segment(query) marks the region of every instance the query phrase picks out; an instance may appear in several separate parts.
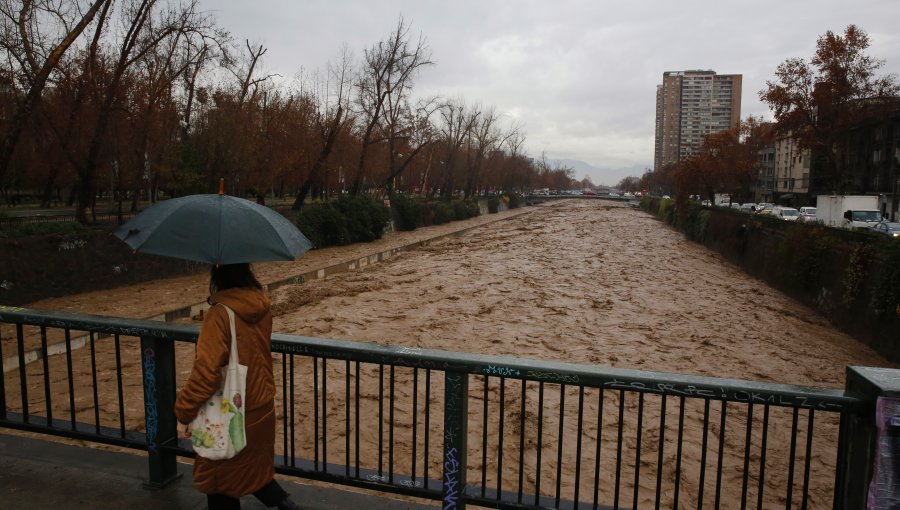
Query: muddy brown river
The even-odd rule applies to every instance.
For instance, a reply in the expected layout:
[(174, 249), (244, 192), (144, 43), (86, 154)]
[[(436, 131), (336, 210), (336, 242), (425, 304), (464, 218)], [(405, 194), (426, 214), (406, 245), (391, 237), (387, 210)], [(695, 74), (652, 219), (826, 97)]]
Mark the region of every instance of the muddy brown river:
[[(423, 348), (821, 387), (842, 388), (846, 365), (895, 367), (870, 349), (833, 328), (818, 314), (757, 280), (643, 212), (625, 204), (594, 200), (568, 200), (529, 208), (527, 213), (478, 227), (458, 237), (450, 237), (361, 270), (273, 290), (275, 332)], [(611, 504), (615, 482), (616, 415), (622, 399), (625, 456), (637, 448), (635, 410), (642, 404), (644, 428), (638, 508), (651, 507), (655, 498), (659, 426), (663, 409), (658, 399), (639, 404), (637, 396), (588, 390), (584, 398), (584, 457), (576, 466), (573, 442), (566, 443), (560, 481), (564, 499), (572, 499), (576, 475), (582, 502), (592, 499), (595, 451), (601, 451), (600, 503)], [(676, 467), (675, 447), (665, 446), (661, 476), (663, 507), (671, 507), (677, 490), (683, 508), (697, 508), (701, 500), (710, 507), (720, 496), (723, 508), (739, 507), (742, 490), (753, 504), (757, 503), (757, 470), (743, 483), (744, 428), (747, 420), (761, 421), (761, 409), (751, 419), (745, 408), (729, 408), (719, 493), (714, 474), (701, 473), (703, 402), (687, 403), (682, 463)], [(521, 413), (526, 416), (523, 441), (531, 461), (523, 476), (526, 492), (541, 483), (541, 493), (553, 496), (557, 455), (555, 422), (546, 426), (540, 469), (535, 468), (537, 406), (532, 396), (522, 405), (518, 381), (508, 382), (502, 400), (505, 413), (489, 412), (486, 463), (516, 466)], [(141, 284), (139, 302), (110, 299), (114, 292), (51, 300), (31, 306), (141, 318), (142, 308), (161, 300), (195, 298), (203, 292), (202, 276)], [(809, 487), (810, 508), (831, 507), (837, 418), (817, 414)], [(498, 380), (492, 378), (486, 393), (482, 379), (470, 384), (469, 476), (481, 476), (482, 407), (484, 393), (493, 407), (501, 400)], [(791, 476), (799, 494), (803, 468), (791, 474), (778, 463), (767, 459), (763, 507), (785, 507), (784, 482)], [(343, 403), (321, 410), (328, 418), (329, 450), (332, 459), (344, 459)], [(408, 417), (412, 393), (410, 379), (417, 377), (419, 402), (424, 401), (422, 375), (398, 369), (397, 422)], [(570, 414), (579, 400), (578, 387), (547, 386), (544, 409), (559, 407)], [(129, 415), (141, 416), (138, 346), (132, 346), (134, 360), (122, 370), (135, 372)], [(769, 430), (768, 459), (785, 457), (791, 440), (782, 428)], [(509, 490), (518, 483), (517, 467), (504, 468), (499, 475), (493, 467), (485, 482)], [(338, 261), (358, 257), (363, 246), (309, 253), (306, 258)], [(711, 404), (708, 457), (718, 454), (720, 403)], [(677, 436), (678, 400), (673, 399), (666, 409), (666, 446)], [(329, 364), (327, 371), (335, 403), (343, 396), (343, 369)], [(304, 449), (311, 450), (311, 420), (298, 415), (294, 422)], [(633, 464), (622, 473), (621, 505), (631, 507)], [(369, 365), (359, 373), (363, 388), (379, 387), (379, 378)], [(361, 433), (363, 451), (378, 443), (375, 426)], [(35, 407), (42, 406), (38, 366), (31, 366), (34, 382)], [(364, 397), (361, 415), (377, 416), (375, 397)], [(396, 458), (410, 458), (409, 440), (397, 439)], [(305, 390), (294, 391), (300, 407), (311, 406), (311, 395)], [(436, 455), (428, 460), (431, 478), (440, 477), (440, 462)], [(439, 412), (429, 425), (434, 439), (442, 434)], [(268, 282), (281, 265), (265, 265), (259, 272)], [(565, 418), (565, 437), (577, 434), (575, 419)], [(774, 408), (770, 420), (790, 420), (790, 412)], [(442, 380), (436, 374), (430, 393), (442, 396)], [(397, 472), (410, 472), (410, 460), (397, 460)], [(517, 438), (498, 453), (499, 436)], [(298, 374), (313, 369), (307, 361), (298, 361)], [(179, 378), (185, 377), (190, 363), (179, 364)], [(141, 421), (128, 419), (130, 429), (141, 430)], [(761, 451), (753, 450), (750, 461), (759, 464)], [(178, 358), (191, 359), (192, 353), (180, 348)], [(526, 384), (529, 396), (537, 391), (536, 383)], [(7, 389), (14, 388), (12, 374), (7, 374)], [(408, 425), (397, 433), (404, 438), (410, 433)], [(75, 400), (80, 414), (86, 405)], [(757, 444), (761, 431), (752, 432)]]
[(619, 204), (585, 200), (563, 202), (535, 208), (530, 214), (491, 224), (460, 237), (447, 239), (368, 269), (277, 290), (273, 297), (278, 315), (274, 330), (285, 333), (548, 360), (588, 363), (628, 368), (817, 386), (842, 387), (845, 365), (890, 366), (886, 360), (852, 338), (831, 328), (827, 321), (806, 307), (757, 280), (638, 209)]
[[(892, 366), (872, 350), (834, 329), (818, 314), (757, 280), (638, 209), (625, 205), (586, 200), (562, 202), (535, 208), (530, 214), (490, 225), (403, 255), (382, 266), (275, 291), (277, 332), (447, 350), (822, 387), (842, 387), (846, 365)], [(743, 496), (752, 504), (785, 507), (787, 478), (793, 478), (792, 497), (800, 507), (802, 468), (789, 475), (786, 462), (790, 448), (789, 410), (773, 408), (769, 417), (756, 408), (753, 443), (759, 446), (763, 419), (783, 424), (769, 429), (765, 454), (756, 445), (750, 453), (752, 475), (742, 477), (747, 408), (729, 409), (720, 482), (713, 472), (718, 451), (720, 404), (713, 403), (706, 468), (701, 474), (703, 408), (699, 402), (688, 402), (681, 466), (675, 455), (677, 400), (668, 403), (662, 491), (664, 506), (672, 507), (677, 486), (682, 507), (698, 508), (702, 486), (704, 504), (734, 508)], [(809, 505), (813, 508), (831, 507), (837, 416), (818, 415), (810, 462)], [(601, 504), (614, 498), (617, 396), (588, 392), (585, 398), (585, 442), (597, 442), (598, 396), (608, 423), (602, 430)], [(645, 426), (638, 508), (652, 507), (655, 496), (659, 430), (647, 425), (660, 423), (661, 402), (647, 400), (642, 416)], [(591, 498), (594, 452), (586, 451), (579, 467), (575, 465), (573, 441), (568, 439), (561, 475), (562, 495), (572, 500), (577, 473), (582, 500)], [(500, 449), (505, 466), (517, 466), (518, 446), (514, 439), (499, 449), (497, 411), (489, 412), (486, 464), (490, 464), (486, 484), (496, 487), (495, 456)], [(506, 424), (499, 434), (519, 437), (520, 387), (509, 385), (503, 398)], [(552, 409), (565, 397), (567, 438), (577, 435), (573, 406), (580, 396), (573, 387), (563, 395), (549, 391), (544, 407)], [(624, 396), (625, 456), (635, 450), (637, 396)], [(552, 496), (557, 452), (553, 441), (542, 447), (542, 492)], [(531, 401), (525, 406), (527, 458), (534, 459), (537, 406)], [(633, 466), (622, 471), (621, 504), (631, 506)], [(470, 417), (469, 443), (481, 446), (482, 417)], [(481, 413), (483, 383), (470, 392), (470, 415)], [(515, 488), (518, 474), (512, 467), (502, 473), (502, 486)], [(538, 481), (537, 468), (525, 469), (525, 488), (533, 489)], [(757, 485), (761, 459), (765, 455), (766, 483), (762, 498)], [(481, 473), (482, 457), (469, 458), (469, 473)], [(500, 399), (496, 381), (488, 399), (494, 407)], [(361, 376), (371, 385), (379, 385), (373, 373)], [(409, 393), (399, 389), (397, 399), (409, 398)], [(377, 440), (373, 433), (363, 437), (373, 445)], [(341, 420), (341, 410), (335, 409), (331, 419)], [(548, 431), (558, 425), (543, 423)]]

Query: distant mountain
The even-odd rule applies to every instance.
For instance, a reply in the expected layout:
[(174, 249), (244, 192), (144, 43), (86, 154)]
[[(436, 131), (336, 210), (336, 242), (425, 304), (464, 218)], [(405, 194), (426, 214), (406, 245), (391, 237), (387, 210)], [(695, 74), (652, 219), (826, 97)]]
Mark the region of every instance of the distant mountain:
[(599, 185), (614, 186), (626, 177), (633, 176), (638, 177), (642, 176), (649, 165), (634, 165), (627, 167), (601, 167), (595, 166), (583, 161), (570, 159), (548, 159), (548, 163), (552, 166), (558, 165), (574, 169), (574, 178), (581, 180), (587, 175), (595, 185)]

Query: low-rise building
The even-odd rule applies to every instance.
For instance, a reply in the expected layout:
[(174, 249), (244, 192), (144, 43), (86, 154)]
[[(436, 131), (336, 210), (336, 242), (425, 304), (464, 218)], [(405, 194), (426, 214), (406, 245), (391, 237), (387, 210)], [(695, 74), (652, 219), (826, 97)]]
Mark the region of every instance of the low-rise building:
[(809, 150), (801, 147), (799, 141), (788, 133), (783, 133), (776, 136), (775, 147), (774, 178), (774, 200), (783, 203), (794, 203), (805, 202), (809, 190), (811, 158)]

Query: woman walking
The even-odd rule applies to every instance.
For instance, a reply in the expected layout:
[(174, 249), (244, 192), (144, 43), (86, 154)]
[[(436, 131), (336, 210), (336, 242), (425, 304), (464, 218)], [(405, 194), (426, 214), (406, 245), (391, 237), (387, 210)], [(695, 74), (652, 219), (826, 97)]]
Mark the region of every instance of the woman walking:
[(179, 435), (184, 438), (191, 438), (190, 422), (197, 416), (199, 408), (222, 386), (222, 370), (229, 362), (231, 339), (229, 320), (225, 306), (234, 310), (238, 352), (240, 363), (247, 366), (246, 402), (236, 404), (244, 406), (247, 446), (231, 459), (211, 460), (197, 455), (194, 466), (194, 488), (207, 495), (209, 510), (240, 509), (240, 497), (253, 494), (267, 506), (285, 510), (300, 510), (274, 479), (274, 447), (276, 419), (274, 405), (275, 389), (271, 351), (272, 318), (269, 299), (247, 263), (212, 266), (210, 278), (210, 308), (202, 325), (197, 344), (196, 358), (189, 378), (177, 397), (175, 406)]

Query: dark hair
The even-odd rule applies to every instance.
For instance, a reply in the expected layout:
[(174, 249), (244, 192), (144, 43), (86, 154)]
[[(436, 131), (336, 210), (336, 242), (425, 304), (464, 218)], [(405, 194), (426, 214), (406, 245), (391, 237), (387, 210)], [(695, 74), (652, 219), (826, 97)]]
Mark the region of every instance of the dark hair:
[(232, 288), (239, 288), (262, 289), (262, 286), (253, 273), (248, 263), (238, 263), (240, 264), (217, 265), (212, 266), (210, 273), (210, 283), (209, 288), (211, 296), (217, 292)]

